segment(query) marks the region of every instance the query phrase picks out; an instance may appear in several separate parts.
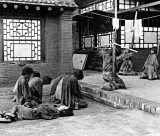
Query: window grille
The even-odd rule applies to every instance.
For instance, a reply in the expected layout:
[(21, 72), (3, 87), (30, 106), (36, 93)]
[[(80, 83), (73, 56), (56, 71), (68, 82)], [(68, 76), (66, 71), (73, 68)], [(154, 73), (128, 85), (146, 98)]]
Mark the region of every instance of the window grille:
[(41, 20), (37, 20), (21, 19), (3, 19), (3, 43), (4, 57), (4, 61), (15, 61), (34, 60), (41, 60)]
[[(158, 43), (159, 45), (160, 39), (160, 29), (159, 22), (160, 18), (152, 18), (154, 19), (149, 19), (144, 21), (143, 19), (143, 35), (139, 37), (136, 37), (134, 41), (134, 45), (133, 48), (152, 48), (153, 46), (157, 46)], [(124, 47), (128, 47), (132, 44), (132, 40), (133, 32), (127, 32), (126, 34), (125, 30), (125, 26), (121, 26), (121, 45), (126, 46)]]
[(113, 0), (105, 0), (107, 1), (100, 2), (92, 5), (84, 8), (80, 10), (81, 15), (83, 13), (84, 13), (95, 10), (96, 8), (96, 10), (109, 11), (113, 9)]

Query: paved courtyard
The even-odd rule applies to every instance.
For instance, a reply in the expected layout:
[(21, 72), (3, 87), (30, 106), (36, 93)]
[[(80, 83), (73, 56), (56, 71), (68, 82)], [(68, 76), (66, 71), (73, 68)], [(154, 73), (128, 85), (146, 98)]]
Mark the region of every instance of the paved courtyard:
[[(115, 90), (118, 92), (131, 95), (137, 97), (152, 101), (159, 103), (160, 103), (160, 80), (153, 80), (139, 79), (139, 76), (120, 76), (123, 80), (124, 81), (127, 88), (128, 89), (121, 89)], [(104, 83), (104, 81), (102, 77), (102, 72), (92, 71), (84, 71), (84, 76), (85, 74), (84, 80), (83, 78), (82, 82), (93, 85), (102, 86)]]
[[(23, 136), (29, 136), (27, 135), (34, 136), (160, 136), (160, 116), (151, 114), (146, 112), (134, 109), (117, 109), (110, 107), (89, 99), (85, 98), (88, 103), (88, 108), (83, 109), (74, 111), (74, 116), (69, 117), (65, 117), (52, 120), (41, 120), (43, 119), (35, 120), (25, 120), (9, 123), (0, 123), (0, 136), (18, 136), (16, 135)], [(145, 80), (139, 80), (137, 76), (133, 77), (126, 77), (122, 77), (128, 89), (124, 90), (116, 90), (116, 91), (130, 94), (134, 96), (137, 96), (146, 98), (151, 99), (157, 102), (160, 102), (159, 98), (160, 92), (159, 93), (160, 83), (159, 85), (160, 80), (151, 81)], [(16, 104), (12, 102), (13, 95), (9, 95), (9, 94), (13, 88), (13, 86), (9, 87), (5, 87), (1, 88), (0, 103), (0, 111), (8, 111)], [(85, 73), (85, 77), (82, 82), (86, 82), (100, 86), (103, 85), (102, 74), (99, 72), (95, 73), (95, 72)], [(48, 94), (47, 93), (48, 86), (44, 86), (44, 94)], [(44, 100), (48, 97), (44, 96)]]
[[(83, 109), (74, 111), (75, 115), (70, 117), (65, 117), (52, 120), (24, 120), (11, 123), (0, 123), (0, 136), (160, 136), (160, 116), (153, 115), (142, 111), (136, 110), (125, 109), (122, 110), (109, 107), (86, 98), (86, 100), (88, 103), (88, 108)], [(11, 102), (13, 96), (7, 96), (3, 97), (0, 97), (0, 110), (4, 110), (8, 111), (15, 103)]]

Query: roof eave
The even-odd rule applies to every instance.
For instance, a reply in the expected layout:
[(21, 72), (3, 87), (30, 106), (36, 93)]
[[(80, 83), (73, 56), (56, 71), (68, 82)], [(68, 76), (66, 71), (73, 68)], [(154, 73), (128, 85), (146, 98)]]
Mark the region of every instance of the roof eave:
[(66, 5), (58, 4), (53, 4), (49, 3), (51, 4), (45, 3), (33, 3), (25, 2), (21, 2), (7, 1), (0, 1), (0, 4), (13, 4), (26, 5), (40, 6), (56, 7), (63, 7), (75, 9), (78, 7), (76, 4), (72, 4), (72, 6), (70, 6), (71, 4)]

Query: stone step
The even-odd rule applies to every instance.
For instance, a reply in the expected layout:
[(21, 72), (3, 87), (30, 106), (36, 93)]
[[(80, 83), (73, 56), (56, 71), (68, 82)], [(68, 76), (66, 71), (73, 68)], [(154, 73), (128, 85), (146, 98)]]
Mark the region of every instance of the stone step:
[(120, 107), (127, 107), (131, 109), (137, 109), (154, 114), (160, 114), (160, 103), (155, 102), (140, 98), (136, 97), (126, 94), (115, 91), (107, 91), (102, 89), (98, 86), (94, 85), (92, 85), (82, 82), (80, 82), (80, 83), (82, 87), (82, 91), (83, 95), (90, 98), (104, 103), (109, 106), (116, 107), (117, 104), (119, 108)]

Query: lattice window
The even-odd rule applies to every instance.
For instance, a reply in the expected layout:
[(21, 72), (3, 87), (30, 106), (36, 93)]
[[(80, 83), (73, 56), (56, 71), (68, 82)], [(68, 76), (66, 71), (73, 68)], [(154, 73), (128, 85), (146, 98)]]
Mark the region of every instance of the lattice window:
[(108, 0), (101, 2), (94, 4), (93, 4), (90, 6), (84, 8), (80, 10), (80, 13), (85, 13), (96, 9), (97, 10), (108, 11), (113, 9), (113, 0)]
[(135, 0), (119, 0), (119, 9), (127, 9), (132, 8), (136, 6), (136, 4)]
[[(153, 27), (146, 26), (144, 27), (143, 28), (143, 35), (139, 37), (136, 37), (134, 41), (134, 45), (133, 48), (152, 48), (153, 46), (157, 46), (157, 45), (160, 41), (160, 27), (155, 27), (157, 26)], [(123, 26), (121, 26), (121, 45), (125, 45), (124, 46), (129, 48), (129, 47), (132, 43), (133, 32), (125, 32), (125, 27)]]
[(82, 49), (87, 48), (93, 48), (94, 46), (94, 36), (92, 35), (88, 35), (90, 36), (82, 36), (82, 40), (81, 47)]
[(101, 2), (96, 4), (96, 9), (104, 11), (108, 11), (113, 9), (113, 0), (106, 0), (108, 1)]
[(113, 41), (113, 39), (112, 32), (108, 33), (106, 33), (98, 34), (97, 38), (97, 40), (98, 38), (97, 43), (98, 48), (100, 46), (104, 46), (111, 47), (111, 45)]
[(4, 54), (4, 61), (15, 61), (32, 60), (41, 60), (41, 20), (28, 20), (22, 19), (3, 19), (3, 36)]

